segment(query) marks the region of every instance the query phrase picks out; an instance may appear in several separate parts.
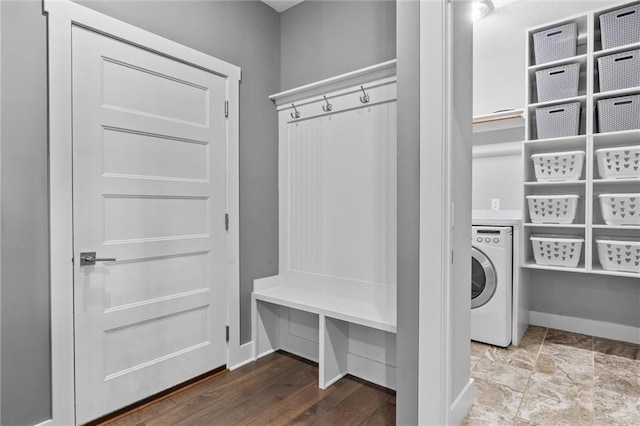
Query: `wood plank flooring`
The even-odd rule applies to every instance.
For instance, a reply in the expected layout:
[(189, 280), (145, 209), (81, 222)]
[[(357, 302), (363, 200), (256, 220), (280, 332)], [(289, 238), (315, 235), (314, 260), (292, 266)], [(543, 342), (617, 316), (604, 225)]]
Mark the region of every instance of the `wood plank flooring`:
[(396, 406), (395, 392), (348, 375), (324, 391), (317, 387), (318, 369), (316, 364), (284, 352), (276, 352), (244, 367), (210, 378), (178, 392), (169, 395), (158, 401), (100, 424), (115, 426), (178, 425), (358, 425), (394, 425)]

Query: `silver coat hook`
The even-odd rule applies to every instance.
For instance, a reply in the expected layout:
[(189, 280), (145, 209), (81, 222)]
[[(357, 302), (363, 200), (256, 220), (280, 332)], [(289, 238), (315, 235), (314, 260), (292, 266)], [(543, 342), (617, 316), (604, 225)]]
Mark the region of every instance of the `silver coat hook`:
[(360, 99), (361, 103), (365, 104), (369, 102), (370, 102), (370, 98), (368, 94), (365, 91), (363, 86), (361, 86), (361, 89), (363, 93), (363, 96), (360, 96)]
[(290, 114), (293, 119), (297, 119), (300, 118), (300, 113), (297, 109), (293, 103), (291, 104), (294, 109), (295, 112), (291, 113)]
[(326, 103), (326, 105), (323, 105), (322, 108), (325, 112), (329, 112), (332, 111), (332, 104), (329, 103), (325, 95), (323, 95), (323, 97)]

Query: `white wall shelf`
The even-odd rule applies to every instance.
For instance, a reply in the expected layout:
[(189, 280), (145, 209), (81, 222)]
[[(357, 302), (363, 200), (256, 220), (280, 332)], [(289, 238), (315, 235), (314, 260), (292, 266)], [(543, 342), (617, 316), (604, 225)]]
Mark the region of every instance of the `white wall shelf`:
[[(640, 144), (640, 129), (620, 132), (598, 133), (596, 104), (599, 99), (640, 94), (640, 86), (606, 92), (599, 92), (597, 58), (608, 55), (640, 48), (640, 42), (601, 51), (599, 15), (623, 7), (625, 3), (614, 6), (535, 27), (527, 31), (525, 75), (526, 76), (525, 137), (522, 159), (523, 163), (524, 183), (523, 217), (528, 221), (527, 195), (575, 194), (580, 196), (575, 223), (569, 225), (524, 223), (523, 264), (524, 268), (576, 272), (615, 276), (640, 278), (640, 274), (604, 270), (599, 263), (595, 238), (602, 235), (640, 237), (640, 226), (610, 226), (604, 224), (596, 195), (607, 192), (638, 192), (633, 190), (640, 182), (640, 178), (626, 179), (599, 179), (595, 151), (601, 148), (635, 146)], [(534, 233), (550, 234), (559, 233), (573, 233), (585, 238), (579, 268), (554, 267), (535, 264), (529, 237)], [(559, 152), (579, 149), (586, 153), (583, 173), (579, 181), (563, 182), (536, 182), (531, 154)], [(570, 22), (577, 22), (578, 29), (577, 56), (542, 64), (534, 64), (533, 33), (565, 24)], [(536, 139), (536, 110), (541, 107), (551, 106), (570, 102), (580, 102), (582, 108), (580, 120), (580, 135), (550, 139)], [(579, 91), (580, 96), (546, 102), (537, 102), (536, 83), (536, 71), (574, 63), (580, 63)], [(638, 4), (637, 0), (625, 5)]]
[(587, 64), (587, 54), (583, 54), (572, 57), (550, 62), (531, 66), (527, 69), (532, 73), (539, 70), (544, 69), (552, 68), (569, 64), (576, 63), (580, 63), (582, 66)]

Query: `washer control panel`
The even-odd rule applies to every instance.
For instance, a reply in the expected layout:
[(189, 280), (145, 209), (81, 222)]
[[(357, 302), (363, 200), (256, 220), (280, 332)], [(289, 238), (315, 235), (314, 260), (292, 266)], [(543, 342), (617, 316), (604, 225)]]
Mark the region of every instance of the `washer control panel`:
[(511, 228), (499, 227), (488, 227), (474, 226), (472, 230), (472, 244), (481, 244), (487, 246), (502, 247), (510, 243), (510, 237), (512, 234)]

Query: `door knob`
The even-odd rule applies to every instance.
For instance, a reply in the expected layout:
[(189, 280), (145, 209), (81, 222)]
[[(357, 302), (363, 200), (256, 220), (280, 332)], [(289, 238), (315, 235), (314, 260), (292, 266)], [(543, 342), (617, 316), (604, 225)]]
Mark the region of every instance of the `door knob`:
[(80, 266), (94, 265), (96, 261), (97, 262), (112, 262), (116, 261), (116, 258), (97, 258), (96, 256), (96, 252), (81, 252), (80, 255)]

